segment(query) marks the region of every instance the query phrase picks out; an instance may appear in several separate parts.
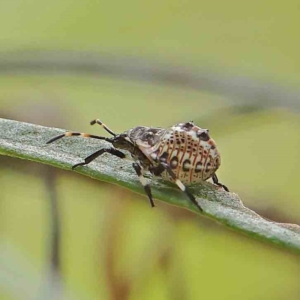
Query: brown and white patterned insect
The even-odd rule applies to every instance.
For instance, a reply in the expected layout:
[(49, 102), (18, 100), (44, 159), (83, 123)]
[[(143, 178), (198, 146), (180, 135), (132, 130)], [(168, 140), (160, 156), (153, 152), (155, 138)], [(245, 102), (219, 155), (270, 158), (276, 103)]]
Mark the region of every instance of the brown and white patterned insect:
[(115, 133), (98, 119), (90, 122), (91, 125), (98, 124), (102, 126), (105, 130), (114, 137), (111, 138), (75, 132), (69, 132), (55, 137), (48, 141), (47, 144), (51, 143), (65, 136), (79, 136), (104, 140), (112, 144), (113, 147), (103, 148), (85, 158), (84, 162), (73, 165), (71, 169), (88, 164), (95, 159), (104, 153), (108, 153), (116, 156), (122, 159), (126, 158), (126, 154), (117, 149), (128, 150), (134, 160), (133, 167), (139, 178), (150, 201), (152, 208), (154, 205), (150, 187), (143, 175), (147, 171), (156, 176), (160, 176), (164, 179), (175, 183), (189, 198), (202, 211), (201, 207), (189, 191), (186, 186), (199, 183), (211, 178), (216, 185), (220, 186), (227, 191), (229, 191), (227, 187), (219, 182), (215, 173), (221, 164), (220, 155), (216, 147), (214, 140), (210, 138), (208, 130), (199, 128), (192, 122), (181, 123), (173, 126), (169, 129), (139, 126), (128, 130), (120, 134)]

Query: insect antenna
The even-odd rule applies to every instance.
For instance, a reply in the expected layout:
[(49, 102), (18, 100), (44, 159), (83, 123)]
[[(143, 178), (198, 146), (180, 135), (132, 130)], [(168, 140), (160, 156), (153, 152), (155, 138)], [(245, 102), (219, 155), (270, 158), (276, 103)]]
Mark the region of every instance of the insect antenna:
[(109, 133), (114, 136), (116, 136), (116, 133), (115, 133), (110, 129), (101, 121), (98, 119), (94, 119), (96, 120), (92, 120), (90, 123), (90, 125), (92, 125), (97, 124), (101, 126)]

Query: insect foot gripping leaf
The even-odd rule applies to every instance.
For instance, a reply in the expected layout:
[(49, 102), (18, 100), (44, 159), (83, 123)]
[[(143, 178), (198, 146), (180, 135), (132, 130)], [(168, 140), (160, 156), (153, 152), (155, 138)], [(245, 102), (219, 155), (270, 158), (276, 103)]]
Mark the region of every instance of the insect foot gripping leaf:
[(219, 182), (216, 172), (220, 165), (221, 159), (214, 140), (210, 138), (208, 130), (195, 126), (193, 122), (180, 123), (167, 129), (161, 128), (139, 126), (128, 130), (120, 134), (116, 134), (98, 119), (89, 122), (92, 125), (97, 124), (103, 127), (112, 137), (105, 137), (76, 132), (69, 132), (55, 137), (48, 141), (47, 144), (51, 143), (63, 137), (79, 136), (96, 139), (104, 140), (110, 143), (112, 146), (100, 149), (85, 158), (83, 162), (73, 165), (72, 170), (77, 167), (86, 165), (104, 153), (108, 153), (122, 159), (126, 157), (125, 153), (119, 150), (126, 150), (130, 152), (134, 162), (132, 165), (149, 199), (151, 206), (154, 207), (151, 189), (144, 177), (145, 172), (149, 172), (154, 175), (161, 177), (176, 184), (198, 208), (202, 211), (201, 207), (194, 197), (189, 191), (187, 187), (188, 185), (200, 183), (212, 177), (213, 182), (227, 191), (229, 191), (227, 187)]

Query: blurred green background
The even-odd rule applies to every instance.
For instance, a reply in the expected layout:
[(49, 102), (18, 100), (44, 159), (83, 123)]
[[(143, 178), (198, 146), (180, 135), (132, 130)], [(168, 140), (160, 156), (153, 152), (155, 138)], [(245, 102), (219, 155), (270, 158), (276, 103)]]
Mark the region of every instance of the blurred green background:
[[(300, 299), (300, 256), (283, 249), (263, 243), (234, 232), (212, 221), (158, 201), (156, 209), (150, 209), (146, 198), (114, 185), (91, 180), (76, 174), (24, 161), (0, 157), (0, 299), (158, 299)], [(191, 70), (208, 71), (231, 83), (231, 89), (243, 90), (253, 80), (261, 86), (268, 82), (274, 87), (285, 87), (286, 91), (297, 91), (300, 80), (299, 37), (300, 18), (298, 1), (178, 1), (73, 1), (15, 0), (0, 2), (0, 62), (5, 63), (10, 56), (36, 58), (36, 49), (41, 56), (52, 58), (60, 51), (67, 57), (79, 52), (85, 57), (104, 58), (111, 62), (118, 61), (120, 73), (123, 66), (162, 66), (166, 68), (179, 67), (186, 75)], [(222, 165), (218, 173), (220, 180), (241, 197), (245, 205), (271, 220), (300, 224), (299, 158), (300, 138), (299, 97), (289, 106), (283, 92), (276, 105), (260, 91), (243, 100), (220, 93), (215, 93), (203, 83), (203, 90), (174, 83), (168, 85), (161, 79), (140, 81), (129, 76), (118, 76), (118, 69), (114, 72), (93, 73), (61, 72), (55, 69), (48, 72), (10, 70), (0, 69), (0, 117), (104, 135), (101, 129), (88, 126), (91, 119), (100, 118), (114, 130), (120, 132), (138, 125), (166, 127), (182, 121), (194, 120), (200, 127), (209, 128), (222, 154)], [(51, 228), (50, 199), (54, 198), (58, 200), (60, 227), (60, 270), (54, 296), (49, 287), (49, 274), (51, 250)]]

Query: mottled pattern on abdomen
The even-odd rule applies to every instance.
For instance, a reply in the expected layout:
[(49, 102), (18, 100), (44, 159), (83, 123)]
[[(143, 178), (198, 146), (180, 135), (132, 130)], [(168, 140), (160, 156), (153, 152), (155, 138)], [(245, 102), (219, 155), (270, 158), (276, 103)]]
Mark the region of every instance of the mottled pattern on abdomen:
[[(196, 133), (199, 128), (200, 127), (194, 126), (192, 130), (186, 131), (179, 128), (176, 130), (172, 129), (167, 132), (162, 139), (157, 150), (158, 158), (162, 156), (167, 157), (167, 162), (176, 175), (184, 184), (188, 185), (204, 181), (211, 177), (218, 168), (220, 164), (220, 156), (216, 148), (215, 142), (211, 138), (206, 141), (200, 140)], [(172, 180), (165, 170), (162, 175), (162, 177), (167, 180)]]

